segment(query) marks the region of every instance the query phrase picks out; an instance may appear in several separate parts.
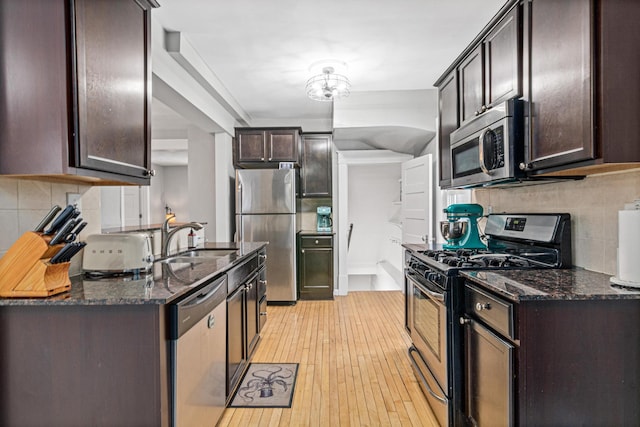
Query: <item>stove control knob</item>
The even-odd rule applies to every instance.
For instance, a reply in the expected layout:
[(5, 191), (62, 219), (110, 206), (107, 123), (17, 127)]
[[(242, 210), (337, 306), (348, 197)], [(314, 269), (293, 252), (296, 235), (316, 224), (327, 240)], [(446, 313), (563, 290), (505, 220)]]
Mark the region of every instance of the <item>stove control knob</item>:
[(491, 309), (491, 305), (489, 303), (485, 303), (483, 304), (479, 302), (477, 302), (475, 307), (477, 311), (489, 310)]

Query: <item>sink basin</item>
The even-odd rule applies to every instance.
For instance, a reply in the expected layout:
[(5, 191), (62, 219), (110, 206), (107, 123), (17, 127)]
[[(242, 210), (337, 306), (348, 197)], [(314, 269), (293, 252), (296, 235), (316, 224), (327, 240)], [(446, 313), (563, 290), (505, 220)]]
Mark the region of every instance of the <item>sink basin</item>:
[(190, 251), (181, 253), (177, 255), (178, 257), (199, 258), (215, 258), (237, 253), (237, 249), (195, 249)]
[(160, 261), (160, 262), (168, 264), (182, 263), (187, 264), (194, 264), (201, 263), (194, 257), (189, 256), (185, 256), (179, 255), (181, 256), (174, 256)]
[(209, 259), (218, 258), (237, 253), (237, 250), (233, 249), (196, 249), (173, 255), (159, 262), (167, 264), (185, 263), (186, 264), (197, 264), (205, 261), (203, 259)]

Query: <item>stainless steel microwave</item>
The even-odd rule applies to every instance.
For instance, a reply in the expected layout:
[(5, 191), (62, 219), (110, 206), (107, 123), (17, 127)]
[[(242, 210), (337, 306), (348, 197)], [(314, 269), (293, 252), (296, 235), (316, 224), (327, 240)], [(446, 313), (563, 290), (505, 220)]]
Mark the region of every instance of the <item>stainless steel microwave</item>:
[(450, 148), (452, 171), (452, 187), (467, 188), (492, 185), (518, 180), (524, 177), (524, 173), (518, 168), (524, 157), (524, 124), (521, 100), (512, 99), (490, 109), (451, 133), (451, 144)]

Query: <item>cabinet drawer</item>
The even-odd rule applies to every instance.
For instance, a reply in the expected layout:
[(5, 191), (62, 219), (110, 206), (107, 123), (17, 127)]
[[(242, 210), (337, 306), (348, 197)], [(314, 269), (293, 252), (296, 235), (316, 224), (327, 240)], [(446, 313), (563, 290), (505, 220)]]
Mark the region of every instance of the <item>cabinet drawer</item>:
[(498, 332), (503, 334), (511, 339), (515, 339), (514, 332), (514, 325), (513, 304), (500, 299), (470, 284), (465, 284), (465, 311), (468, 316), (477, 318), (493, 328)]
[(254, 270), (255, 271), (258, 267), (258, 257), (255, 255), (250, 258), (239, 265), (235, 267), (228, 271), (227, 275), (228, 279), (227, 288), (228, 286), (228, 294), (231, 294), (235, 289), (244, 284)]
[(300, 248), (317, 248), (321, 247), (326, 248), (332, 248), (332, 236), (304, 236), (300, 238)]

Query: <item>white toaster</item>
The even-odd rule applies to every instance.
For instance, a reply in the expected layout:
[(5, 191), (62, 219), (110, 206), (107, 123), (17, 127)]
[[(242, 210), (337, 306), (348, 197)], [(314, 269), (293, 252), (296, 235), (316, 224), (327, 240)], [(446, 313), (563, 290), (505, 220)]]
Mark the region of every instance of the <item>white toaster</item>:
[(89, 235), (86, 239), (87, 244), (84, 249), (83, 258), (83, 270), (90, 272), (107, 272), (111, 273), (126, 272), (147, 271), (151, 269), (154, 260), (151, 239), (149, 235), (145, 233), (114, 233), (110, 234), (99, 234)]

